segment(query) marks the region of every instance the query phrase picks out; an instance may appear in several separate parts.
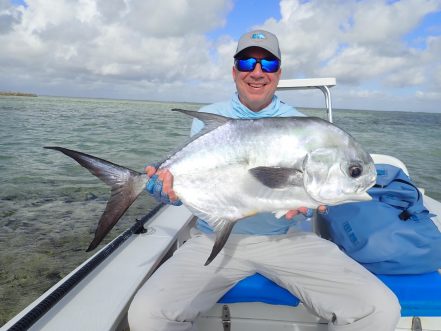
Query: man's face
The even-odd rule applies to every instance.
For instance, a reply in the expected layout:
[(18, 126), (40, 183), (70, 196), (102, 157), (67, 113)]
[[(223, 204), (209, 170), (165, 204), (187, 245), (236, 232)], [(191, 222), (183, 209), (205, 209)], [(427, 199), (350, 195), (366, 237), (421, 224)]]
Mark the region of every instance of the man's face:
[[(232, 74), (235, 82), (240, 101), (251, 110), (256, 112), (261, 110), (270, 104), (277, 87), (281, 74), (281, 69), (274, 73), (267, 73), (262, 71), (261, 64), (257, 62), (255, 69), (251, 72), (240, 72), (233, 66)], [(269, 52), (261, 48), (253, 47), (245, 50), (241, 56), (243, 58), (253, 57), (257, 59), (268, 58), (274, 57)]]

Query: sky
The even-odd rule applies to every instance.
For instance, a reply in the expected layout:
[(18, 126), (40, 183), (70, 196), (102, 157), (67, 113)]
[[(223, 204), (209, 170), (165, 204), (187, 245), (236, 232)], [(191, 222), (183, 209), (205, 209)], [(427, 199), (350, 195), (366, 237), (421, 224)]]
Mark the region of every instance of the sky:
[[(234, 53), (240, 35), (256, 28), (269, 30), (278, 36), (282, 53), (282, 79), (303, 78), (335, 77), (338, 85), (332, 88), (334, 108), (406, 111), (441, 112), (441, 0), (329, 0), (325, 1), (313, 0), (160, 0), (0, 0), (0, 90), (30, 92), (44, 95), (210, 103), (228, 100), (235, 91), (231, 73)], [(319, 90), (309, 90), (305, 92), (282, 92), (279, 97), (294, 106), (305, 107), (318, 107), (323, 105), (323, 98)]]

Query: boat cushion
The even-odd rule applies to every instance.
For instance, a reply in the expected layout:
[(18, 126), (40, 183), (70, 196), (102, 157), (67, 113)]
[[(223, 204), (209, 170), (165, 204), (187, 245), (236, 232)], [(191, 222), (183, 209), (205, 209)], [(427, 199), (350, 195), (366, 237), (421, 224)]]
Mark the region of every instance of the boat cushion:
[(441, 275), (438, 271), (419, 275), (382, 275), (378, 276), (396, 295), (400, 302), (402, 308), (401, 312), (402, 316), (441, 316)]
[(218, 301), (221, 303), (256, 302), (261, 302), (276, 305), (281, 305), (296, 306), (299, 304), (300, 300), (289, 292), (289, 291), (279, 286), (276, 283), (257, 273), (240, 281)]
[[(377, 276), (396, 294), (402, 307), (401, 316), (441, 316), (441, 274), (436, 272), (419, 275), (385, 275)], [(298, 298), (293, 295), (285, 289), (259, 274), (255, 274), (239, 282), (219, 300), (219, 303), (260, 302), (277, 305), (297, 306), (300, 302)]]

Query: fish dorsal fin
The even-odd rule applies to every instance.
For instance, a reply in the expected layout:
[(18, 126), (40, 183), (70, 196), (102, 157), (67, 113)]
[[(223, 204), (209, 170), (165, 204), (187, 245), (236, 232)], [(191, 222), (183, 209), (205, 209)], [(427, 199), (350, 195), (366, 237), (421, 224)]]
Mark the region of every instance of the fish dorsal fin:
[(258, 180), (264, 185), (272, 189), (283, 188), (290, 186), (303, 186), (303, 172), (299, 169), (283, 167), (269, 167), (262, 166), (249, 169), (250, 174)]
[(226, 123), (232, 119), (230, 118), (219, 115), (203, 112), (193, 111), (175, 108), (171, 110), (173, 111), (177, 111), (187, 115), (198, 119), (204, 123), (204, 131), (211, 131), (211, 130), (220, 126)]

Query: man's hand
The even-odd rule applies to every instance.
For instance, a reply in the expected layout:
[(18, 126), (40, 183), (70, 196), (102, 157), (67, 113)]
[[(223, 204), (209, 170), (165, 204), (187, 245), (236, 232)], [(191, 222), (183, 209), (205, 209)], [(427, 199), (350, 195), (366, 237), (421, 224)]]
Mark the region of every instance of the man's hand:
[(162, 169), (158, 171), (154, 166), (149, 165), (145, 169), (146, 174), (150, 178), (146, 185), (146, 190), (155, 197), (156, 200), (163, 203), (175, 205), (178, 206), (183, 204), (178, 198), (176, 194), (172, 188), (173, 186), (173, 176), (170, 171), (166, 169)]
[[(299, 214), (302, 214), (306, 216), (307, 217), (312, 217), (313, 211), (312, 209), (309, 209), (305, 207), (300, 207), (299, 209), (293, 210), (288, 211), (285, 215), (286, 220), (290, 220)], [(326, 213), (327, 209), (327, 207), (323, 205), (320, 205), (317, 209), (318, 212), (323, 214)]]

